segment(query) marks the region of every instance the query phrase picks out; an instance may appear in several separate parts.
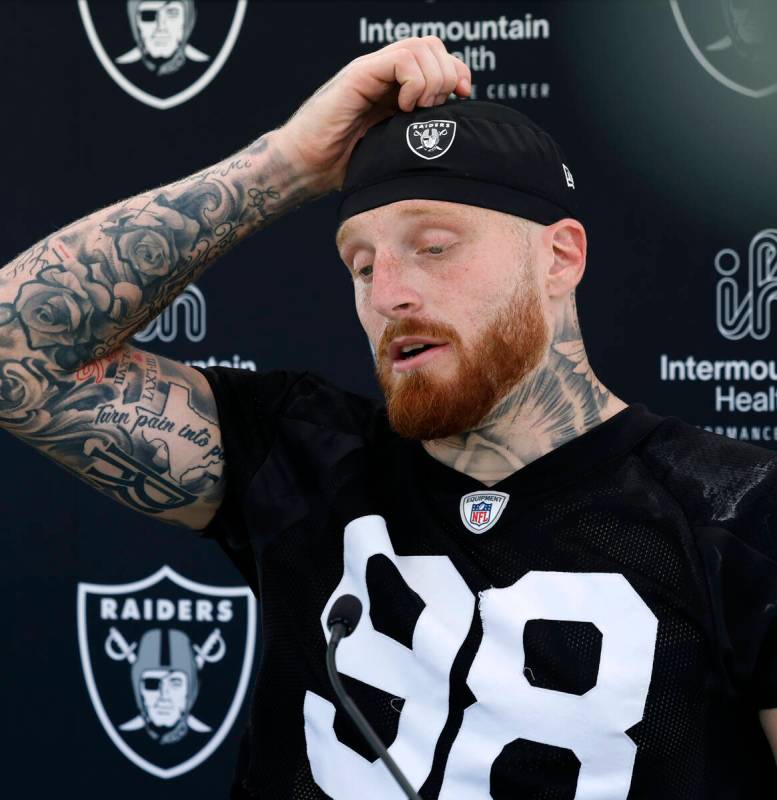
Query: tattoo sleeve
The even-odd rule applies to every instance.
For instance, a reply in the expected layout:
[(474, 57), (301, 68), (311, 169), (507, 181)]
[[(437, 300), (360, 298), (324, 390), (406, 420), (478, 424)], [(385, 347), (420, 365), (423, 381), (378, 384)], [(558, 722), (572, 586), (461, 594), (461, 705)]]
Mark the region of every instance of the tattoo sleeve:
[(29, 352), (53, 363), (56, 367), (70, 371), (114, 351), (121, 343), (156, 316), (217, 257), (285, 211), (300, 204), (310, 196), (304, 178), (295, 174), (280, 150), (273, 132), (224, 162), (159, 190), (144, 193), (84, 218), (39, 243), (0, 270), (0, 354)]
[(294, 173), (272, 132), (226, 161), (165, 187), (132, 198), (77, 221), (29, 249), (0, 271), (0, 425), (110, 496), (139, 511), (193, 527), (203, 527), (220, 502), (223, 491), (221, 442), (213, 396), (204, 377), (191, 368), (137, 350), (123, 342), (157, 315), (217, 257), (285, 211), (311, 197), (308, 181)]

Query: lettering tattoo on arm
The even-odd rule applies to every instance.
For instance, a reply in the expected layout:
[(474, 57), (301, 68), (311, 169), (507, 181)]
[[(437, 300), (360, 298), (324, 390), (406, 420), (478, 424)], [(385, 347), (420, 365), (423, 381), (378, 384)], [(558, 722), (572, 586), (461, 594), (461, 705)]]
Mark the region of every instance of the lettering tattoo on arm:
[(214, 402), (204, 378), (192, 370), (122, 344), (162, 311), (219, 256), (281, 214), (316, 196), (309, 177), (295, 171), (273, 131), (224, 161), (157, 190), (149, 191), (82, 218), (24, 252), (0, 271), (0, 425), (104, 492), (138, 510), (197, 528), (206, 523), (221, 500), (223, 455)]
[[(171, 521), (186, 521), (194, 527), (207, 520), (221, 501), (223, 454), (212, 395), (193, 386), (190, 371), (172, 361), (126, 347), (77, 371), (66, 373), (40, 358), (7, 359), (0, 362), (0, 424), (106, 494), (139, 511)], [(196, 504), (198, 509), (187, 520), (185, 507)]]

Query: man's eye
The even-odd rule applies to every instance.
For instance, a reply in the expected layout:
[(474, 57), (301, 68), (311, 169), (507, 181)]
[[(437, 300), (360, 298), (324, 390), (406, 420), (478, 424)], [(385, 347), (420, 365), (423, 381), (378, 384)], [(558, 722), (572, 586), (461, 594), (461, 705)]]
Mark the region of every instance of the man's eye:
[(429, 247), (428, 247), (423, 251), (431, 255), (441, 255), (444, 251), (444, 246), (434, 245)]
[(372, 265), (366, 265), (361, 267), (356, 270), (356, 273), (359, 277), (366, 278), (371, 276), (373, 268)]

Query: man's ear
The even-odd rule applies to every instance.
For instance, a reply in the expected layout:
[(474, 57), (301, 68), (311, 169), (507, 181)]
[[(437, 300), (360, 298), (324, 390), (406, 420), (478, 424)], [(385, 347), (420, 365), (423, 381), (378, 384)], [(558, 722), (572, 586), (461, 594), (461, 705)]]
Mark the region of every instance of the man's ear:
[(543, 232), (543, 242), (550, 252), (552, 259), (545, 278), (548, 297), (557, 297), (565, 295), (574, 290), (582, 278), (586, 266), (587, 243), (585, 230), (580, 222), (571, 218), (565, 218), (547, 227)]

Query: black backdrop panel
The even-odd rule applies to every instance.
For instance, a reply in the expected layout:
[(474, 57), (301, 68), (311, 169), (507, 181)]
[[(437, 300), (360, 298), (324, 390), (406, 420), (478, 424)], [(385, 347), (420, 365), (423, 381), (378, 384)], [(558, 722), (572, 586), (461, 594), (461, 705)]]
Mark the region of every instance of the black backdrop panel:
[[(677, 0), (504, 3), (327, 3), (191, 2), (198, 12), (183, 59), (169, 59), (167, 75), (143, 62), (124, 3), (27, 0), (0, 4), (3, 95), (3, 262), (54, 229), (109, 202), (182, 176), (235, 151), (289, 116), (302, 99), (346, 62), (425, 22), (472, 65), (477, 98), (499, 99), (520, 109), (551, 130), (564, 146), (579, 191), (590, 242), (589, 269), (579, 293), (580, 314), (592, 363), (601, 378), (621, 397), (730, 435), (773, 445), (777, 420), (777, 372), (771, 322), (777, 287), (777, 158), (777, 68), (724, 4)], [(215, 545), (112, 505), (8, 436), (3, 436), (0, 490), (0, 584), (6, 623), (1, 637), (4, 797), (225, 797), (261, 640), (240, 576)], [(333, 245), (335, 198), (327, 198), (279, 221), (219, 262), (166, 318), (141, 336), (145, 347), (182, 360), (266, 368), (312, 369), (351, 390), (376, 394), (368, 349), (354, 313), (347, 275)], [(186, 643), (206, 654), (193, 713), (198, 721), (180, 741), (162, 746), (137, 727), (131, 660), (173, 622)]]

